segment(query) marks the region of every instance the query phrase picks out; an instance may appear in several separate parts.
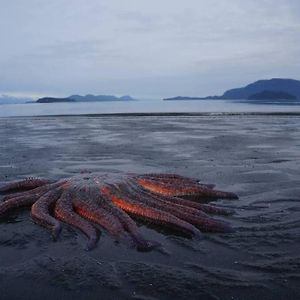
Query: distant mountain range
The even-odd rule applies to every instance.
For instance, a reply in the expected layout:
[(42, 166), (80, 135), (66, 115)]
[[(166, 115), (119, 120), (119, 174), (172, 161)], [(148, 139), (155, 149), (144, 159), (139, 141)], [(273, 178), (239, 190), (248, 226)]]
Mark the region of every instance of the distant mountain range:
[[(269, 80), (260, 80), (250, 84), (244, 87), (231, 89), (227, 91), (221, 96), (194, 97), (179, 96), (171, 98), (166, 98), (163, 100), (194, 100), (223, 99), (230, 100), (228, 99), (238, 100), (247, 99), (251, 100), (255, 95), (255, 100), (259, 100), (260, 94), (261, 93), (262, 100), (266, 100), (266, 96), (270, 100), (274, 99), (278, 100), (279, 99), (285, 100), (286, 99), (296, 99), (300, 100), (300, 81), (292, 79), (273, 78)], [(286, 98), (279, 98), (281, 97), (288, 97)]]
[(35, 102), (40, 103), (47, 103), (66, 102), (87, 102), (108, 101), (131, 101), (136, 100), (131, 97), (132, 96), (125, 95), (127, 96), (118, 97), (111, 95), (96, 95), (88, 94), (84, 96), (80, 95), (72, 95), (68, 97), (65, 98), (47, 97), (40, 98)]

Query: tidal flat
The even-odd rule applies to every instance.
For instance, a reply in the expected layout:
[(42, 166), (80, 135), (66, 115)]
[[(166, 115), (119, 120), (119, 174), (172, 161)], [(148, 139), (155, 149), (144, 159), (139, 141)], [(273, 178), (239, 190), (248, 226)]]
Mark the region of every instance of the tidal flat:
[(154, 226), (145, 221), (137, 220), (143, 235), (162, 244), (166, 252), (153, 251), (145, 253), (139, 252), (117, 243), (104, 231), (99, 230), (100, 237), (97, 248), (89, 252), (83, 249), (87, 238), (80, 232), (65, 225), (58, 241), (53, 242), (48, 231), (31, 220), (29, 210), (16, 211), (1, 219), (0, 250), (0, 299), (211, 299), (300, 299), (300, 154), (300, 116), (278, 115), (158, 116), (56, 116), (0, 118), (0, 182), (34, 176), (57, 179), (74, 175), (84, 170), (108, 173), (147, 173), (152, 172), (173, 173), (197, 178), (204, 183), (214, 183), (218, 189), (230, 191), (239, 195), (239, 200), (219, 200), (212, 203), (219, 206), (236, 210), (234, 215), (221, 218), (231, 223), (235, 230), (232, 234), (206, 233), (202, 240), (194, 240), (183, 237), (162, 226)]

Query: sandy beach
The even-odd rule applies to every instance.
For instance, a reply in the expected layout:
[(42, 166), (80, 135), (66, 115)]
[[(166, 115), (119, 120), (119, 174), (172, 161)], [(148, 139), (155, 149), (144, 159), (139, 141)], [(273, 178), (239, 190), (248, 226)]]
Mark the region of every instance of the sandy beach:
[(57, 179), (74, 175), (83, 170), (120, 173), (133, 172), (141, 173), (154, 172), (176, 173), (186, 176), (199, 178), (203, 183), (214, 183), (218, 189), (234, 192), (240, 196), (240, 200), (221, 200), (214, 203), (235, 210), (235, 215), (224, 218), (235, 228), (235, 232), (224, 234), (205, 234), (201, 241), (184, 238), (165, 228), (138, 221), (144, 235), (148, 238), (160, 242), (168, 254), (157, 252), (140, 253), (116, 242), (103, 230), (97, 248), (88, 252), (84, 250), (85, 236), (65, 225), (58, 241), (53, 242), (47, 230), (33, 223), (27, 209), (13, 213), (1, 220), (0, 251), (0, 300), (16, 299), (203, 299), (300, 299), (300, 293), (300, 171), (300, 117), (283, 115), (181, 116), (101, 116), (22, 117), (0, 118), (0, 182), (31, 176)]

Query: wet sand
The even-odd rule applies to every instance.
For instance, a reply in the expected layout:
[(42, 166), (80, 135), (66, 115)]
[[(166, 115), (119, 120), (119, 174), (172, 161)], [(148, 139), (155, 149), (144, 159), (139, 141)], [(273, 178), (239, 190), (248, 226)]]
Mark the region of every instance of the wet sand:
[(138, 223), (144, 235), (163, 244), (169, 255), (156, 252), (140, 253), (114, 242), (112, 238), (103, 231), (96, 249), (87, 253), (84, 249), (86, 239), (81, 233), (65, 225), (58, 242), (53, 242), (48, 231), (37, 225), (30, 219), (28, 209), (13, 213), (1, 220), (0, 251), (0, 299), (7, 299), (197, 299), (300, 299), (300, 293), (300, 147), (300, 116), (247, 115), (217, 116), (128, 116), (108, 116), (5, 118), (0, 119), (0, 182), (30, 176), (57, 178), (70, 176), (84, 170), (107, 172), (169, 172), (198, 178), (203, 182), (216, 184), (218, 188), (234, 192), (241, 196), (239, 200), (222, 200), (215, 203), (221, 206), (235, 209), (235, 215), (225, 218), (235, 227), (235, 232), (226, 234), (206, 234), (201, 241), (186, 239), (164, 228), (152, 226), (145, 222)]

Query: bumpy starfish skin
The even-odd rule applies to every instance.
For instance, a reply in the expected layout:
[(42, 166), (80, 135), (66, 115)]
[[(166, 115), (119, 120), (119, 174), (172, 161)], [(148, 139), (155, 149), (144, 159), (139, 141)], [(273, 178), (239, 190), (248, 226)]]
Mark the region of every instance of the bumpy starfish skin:
[(214, 190), (214, 185), (208, 184), (200, 184), (197, 179), (189, 178), (174, 174), (147, 174), (139, 175), (135, 174), (119, 175), (114, 174), (108, 175), (96, 173), (86, 173), (66, 179), (54, 182), (46, 179), (39, 179), (31, 178), (6, 184), (0, 187), (0, 193), (8, 193), (0, 204), (0, 217), (6, 215), (9, 211), (21, 207), (31, 206), (31, 215), (35, 222), (51, 230), (53, 238), (57, 239), (61, 230), (61, 222), (66, 223), (81, 230), (88, 238), (87, 249), (95, 248), (98, 238), (95, 224), (104, 229), (118, 241), (132, 246), (141, 251), (149, 251), (159, 244), (146, 240), (140, 232), (136, 224), (130, 215), (144, 218), (154, 223), (168, 226), (192, 237), (201, 235), (201, 231), (214, 232), (231, 232), (231, 227), (223, 221), (212, 218), (209, 214), (222, 215), (229, 215), (233, 211), (201, 203), (200, 200), (209, 200), (221, 198), (234, 199), (238, 198), (235, 194), (221, 191)]

